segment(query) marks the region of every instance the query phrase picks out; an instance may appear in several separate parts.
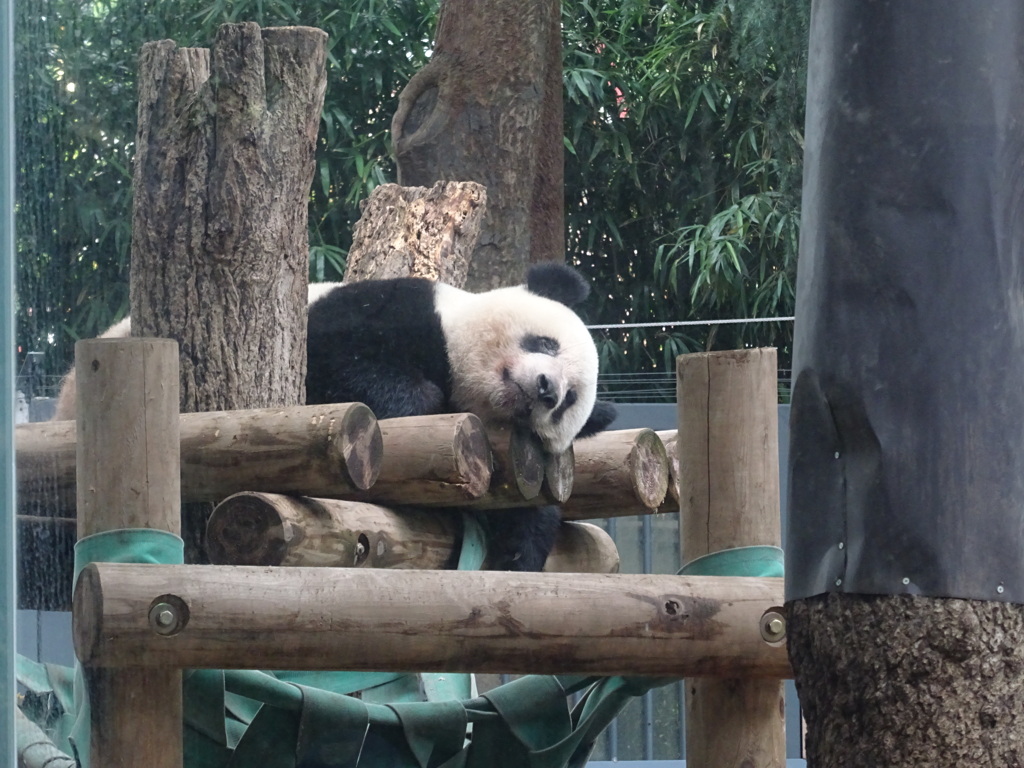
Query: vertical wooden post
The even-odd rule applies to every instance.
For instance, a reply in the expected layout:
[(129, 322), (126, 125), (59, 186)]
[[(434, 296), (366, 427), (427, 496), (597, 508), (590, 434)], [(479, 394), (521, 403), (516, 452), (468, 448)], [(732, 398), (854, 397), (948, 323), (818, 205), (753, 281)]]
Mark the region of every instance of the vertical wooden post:
[[(97, 339), (76, 343), (77, 413), (77, 501), (79, 538), (119, 528), (154, 528), (180, 534), (179, 403), (178, 349), (174, 341), (155, 339)], [(108, 767), (182, 768), (182, 675), (179, 669), (85, 669), (91, 705), (91, 765)]]
[[(677, 359), (677, 398), (679, 413), (678, 451), (680, 479), (681, 547), (683, 563), (710, 553), (742, 546), (781, 544), (779, 485), (777, 387), (777, 358), (774, 348), (683, 355)], [(692, 768), (775, 768), (785, 765), (784, 696), (781, 680), (705, 679), (686, 681), (686, 764)]]

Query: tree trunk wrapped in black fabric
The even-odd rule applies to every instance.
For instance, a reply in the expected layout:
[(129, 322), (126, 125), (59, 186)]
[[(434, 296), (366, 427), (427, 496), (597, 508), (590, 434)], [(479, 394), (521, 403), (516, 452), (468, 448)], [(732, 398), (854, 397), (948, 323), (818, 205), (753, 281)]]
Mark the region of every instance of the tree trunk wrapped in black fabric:
[(791, 601), (790, 650), (809, 723), (808, 753), (815, 765), (1021, 765), (1024, 746), (1021, 635), (1024, 594), (1024, 65), (1024, 6), (1014, 0), (981, 3), (907, 0), (827, 0), (814, 5), (810, 49), (803, 222), (797, 302), (790, 470), (791, 512), (787, 550), (787, 599)]

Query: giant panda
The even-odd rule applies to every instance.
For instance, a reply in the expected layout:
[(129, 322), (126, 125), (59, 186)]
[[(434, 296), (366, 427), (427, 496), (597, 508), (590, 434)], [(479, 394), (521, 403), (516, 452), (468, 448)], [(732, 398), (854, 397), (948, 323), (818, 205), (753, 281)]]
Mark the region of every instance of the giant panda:
[[(419, 277), (309, 285), (306, 404), (363, 402), (381, 419), (452, 412), (473, 412), (486, 424), (516, 426), (530, 430), (552, 454), (566, 450), (574, 440), (603, 431), (616, 418), (613, 405), (597, 400), (598, 355), (592, 339), (573, 307), (588, 297), (590, 285), (574, 270), (562, 264), (548, 263), (530, 267), (523, 285), (472, 293)], [(561, 518), (557, 506), (482, 512), (478, 516), (490, 532), (489, 567), (501, 570), (541, 570), (553, 544)], [(73, 370), (63, 383), (54, 419), (75, 418)], [(131, 334), (128, 317), (103, 333), (103, 337), (125, 337)]]
[[(306, 404), (357, 401), (367, 404), (379, 418), (471, 411), (488, 424), (521, 426), (535, 434), (552, 454), (566, 450), (574, 439), (590, 436), (606, 428), (616, 416), (613, 405), (597, 400), (598, 355), (590, 334), (572, 307), (585, 299), (590, 287), (576, 271), (562, 264), (548, 263), (530, 267), (525, 284), (475, 294), (418, 277), (311, 286), (308, 322)], [(541, 570), (555, 539), (560, 520), (557, 506), (496, 511), (478, 515), (490, 533), (489, 566), (501, 570)]]

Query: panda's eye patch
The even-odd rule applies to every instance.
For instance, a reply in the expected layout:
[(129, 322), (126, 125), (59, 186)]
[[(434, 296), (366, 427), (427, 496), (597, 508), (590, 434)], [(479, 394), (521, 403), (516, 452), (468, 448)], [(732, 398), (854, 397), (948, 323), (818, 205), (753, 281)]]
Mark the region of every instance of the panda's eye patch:
[(578, 398), (576, 391), (573, 388), (567, 391), (562, 403), (552, 412), (551, 418), (552, 422), (556, 424), (560, 422), (567, 410), (575, 404)]
[(521, 340), (521, 348), (528, 353), (537, 353), (555, 356), (560, 352), (560, 346), (558, 341), (550, 337), (534, 335), (528, 335)]

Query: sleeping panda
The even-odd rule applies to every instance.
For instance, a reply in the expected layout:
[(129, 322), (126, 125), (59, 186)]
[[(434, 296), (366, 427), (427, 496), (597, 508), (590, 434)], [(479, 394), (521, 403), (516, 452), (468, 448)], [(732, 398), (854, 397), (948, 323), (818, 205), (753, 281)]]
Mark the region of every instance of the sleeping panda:
[[(535, 434), (550, 453), (566, 451), (572, 441), (604, 430), (616, 417), (612, 404), (596, 400), (598, 357), (592, 338), (572, 308), (589, 295), (589, 284), (574, 270), (562, 264), (548, 263), (530, 267), (525, 284), (475, 294), (418, 277), (309, 286), (306, 404), (363, 402), (381, 419), (453, 412), (472, 412), (488, 424), (524, 427)], [(498, 570), (541, 570), (554, 542), (561, 516), (557, 506), (478, 513), (490, 536), (489, 565)], [(62, 385), (54, 419), (75, 418), (73, 369)], [(126, 318), (103, 334), (103, 338), (130, 336), (130, 320)]]
[[(381, 418), (456, 412), (473, 412), (486, 423), (524, 427), (535, 434), (550, 453), (565, 451), (575, 439), (601, 432), (616, 418), (613, 405), (597, 400), (598, 355), (592, 339), (578, 315), (571, 308), (587, 297), (590, 287), (574, 269), (549, 262), (531, 267), (525, 284), (476, 294), (417, 277), (311, 286), (308, 320), (307, 404), (358, 401), (366, 404)], [(541, 570), (555, 539), (561, 517), (557, 506), (494, 511), (479, 515), (490, 534), (490, 567), (502, 570)]]

